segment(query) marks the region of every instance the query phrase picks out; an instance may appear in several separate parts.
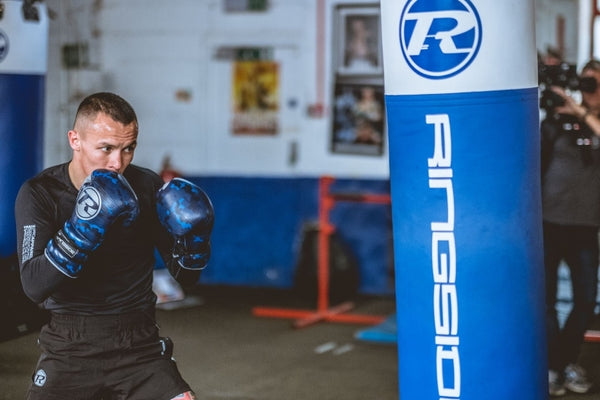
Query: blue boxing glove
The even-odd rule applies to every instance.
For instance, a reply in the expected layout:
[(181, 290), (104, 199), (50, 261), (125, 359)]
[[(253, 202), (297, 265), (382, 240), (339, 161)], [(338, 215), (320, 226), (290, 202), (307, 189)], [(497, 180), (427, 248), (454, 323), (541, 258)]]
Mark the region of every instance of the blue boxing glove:
[(107, 229), (118, 220), (125, 226), (131, 225), (139, 213), (139, 207), (136, 194), (123, 176), (115, 172), (107, 170), (95, 170), (84, 181), (78, 193), (74, 212), (64, 225), (48, 243), (45, 252), (45, 256), (59, 271), (72, 278), (76, 278), (80, 272), (90, 253), (97, 249), (104, 239)]
[(175, 178), (168, 182), (157, 192), (157, 212), (160, 222), (175, 240), (172, 257), (185, 269), (196, 270), (204, 268), (209, 260), (211, 251), (210, 238), (214, 222), (214, 211), (211, 201), (204, 191), (194, 184), (181, 178)]

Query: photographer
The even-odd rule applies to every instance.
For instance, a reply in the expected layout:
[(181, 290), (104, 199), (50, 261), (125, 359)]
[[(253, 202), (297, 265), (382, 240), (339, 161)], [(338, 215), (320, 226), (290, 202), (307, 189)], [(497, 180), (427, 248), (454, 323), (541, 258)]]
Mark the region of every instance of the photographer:
[[(582, 70), (580, 80), (592, 84), (580, 89), (582, 101), (578, 102), (562, 87), (553, 86), (549, 88), (557, 99), (556, 106), (547, 110), (547, 116), (541, 124), (542, 156), (542, 198), (544, 254), (546, 281), (546, 303), (549, 369), (549, 393), (554, 396), (564, 395), (567, 389), (576, 393), (587, 393), (592, 387), (583, 368), (576, 363), (586, 330), (593, 318), (596, 303), (599, 254), (598, 235), (600, 219), (600, 90), (597, 84), (600, 80), (600, 62), (593, 60), (586, 64)], [(573, 307), (563, 327), (559, 326), (556, 309), (558, 277), (558, 267), (562, 260), (566, 263), (570, 271), (572, 289)]]

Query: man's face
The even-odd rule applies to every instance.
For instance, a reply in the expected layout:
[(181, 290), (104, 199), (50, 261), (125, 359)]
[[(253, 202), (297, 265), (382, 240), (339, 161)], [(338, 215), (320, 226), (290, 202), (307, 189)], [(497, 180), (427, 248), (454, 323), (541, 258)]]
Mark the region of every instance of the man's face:
[(132, 161), (137, 141), (137, 123), (126, 125), (115, 121), (109, 116), (103, 113), (99, 113), (94, 117), (80, 120), (75, 124), (75, 128), (69, 132), (69, 142), (73, 151), (73, 160), (82, 173), (86, 176), (96, 169), (108, 169), (122, 174), (127, 167)]

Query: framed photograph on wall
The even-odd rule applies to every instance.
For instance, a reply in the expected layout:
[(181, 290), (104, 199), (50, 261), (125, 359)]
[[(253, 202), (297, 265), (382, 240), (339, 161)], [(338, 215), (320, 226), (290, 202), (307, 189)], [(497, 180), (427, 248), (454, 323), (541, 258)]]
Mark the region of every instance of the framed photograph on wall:
[(335, 153), (379, 156), (383, 155), (383, 144), (385, 132), (384, 118), (385, 114), (383, 85), (376, 85), (365, 83), (336, 83), (333, 107), (332, 152)]
[(343, 7), (338, 10), (338, 27), (337, 42), (339, 51), (337, 55), (337, 73), (343, 75), (349, 74), (368, 75), (376, 75), (382, 73), (380, 14), (378, 7)]

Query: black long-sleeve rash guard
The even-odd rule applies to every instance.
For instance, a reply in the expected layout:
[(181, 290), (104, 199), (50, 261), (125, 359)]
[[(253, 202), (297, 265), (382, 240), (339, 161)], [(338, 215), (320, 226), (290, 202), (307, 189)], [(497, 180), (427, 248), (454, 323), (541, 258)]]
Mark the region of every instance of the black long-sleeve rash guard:
[(197, 282), (199, 271), (180, 271), (170, 257), (173, 240), (159, 222), (156, 212), (155, 195), (164, 182), (157, 174), (150, 170), (133, 165), (128, 166), (124, 175), (138, 197), (140, 212), (134, 223), (126, 228), (117, 223), (110, 227), (102, 244), (91, 254), (77, 278), (71, 278), (65, 275), (49, 262), (44, 253), (47, 243), (72, 215), (78, 191), (71, 182), (68, 173), (68, 162), (47, 169), (23, 184), (17, 196), (15, 207), (17, 234), (17, 249), (24, 292), (33, 300), (52, 312), (83, 314), (116, 314), (147, 309), (155, 304), (156, 297), (152, 290), (152, 281), (155, 262), (155, 249), (159, 250), (171, 272), (184, 285)]

